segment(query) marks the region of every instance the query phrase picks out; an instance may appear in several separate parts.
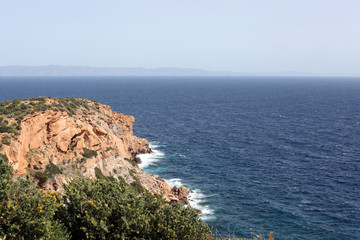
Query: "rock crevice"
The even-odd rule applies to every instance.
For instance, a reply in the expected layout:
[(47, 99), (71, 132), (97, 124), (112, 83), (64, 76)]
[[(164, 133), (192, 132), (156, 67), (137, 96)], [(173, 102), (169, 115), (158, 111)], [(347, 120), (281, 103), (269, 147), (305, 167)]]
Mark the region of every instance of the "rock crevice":
[[(83, 99), (68, 100), (84, 103), (75, 109), (71, 109), (71, 114), (49, 107), (44, 111), (38, 111), (24, 116), (20, 123), (20, 133), (12, 139), (9, 145), (4, 145), (0, 152), (6, 154), (13, 167), (16, 176), (28, 174), (35, 176), (37, 172), (45, 172), (48, 164), (55, 164), (62, 172), (53, 175), (49, 174), (45, 183), (41, 184), (44, 189), (59, 192), (63, 191), (62, 184), (68, 182), (72, 179), (81, 176), (95, 178), (95, 169), (99, 168), (104, 176), (122, 177), (129, 184), (138, 180), (142, 186), (154, 194), (161, 194), (169, 202), (176, 201), (188, 205), (187, 198), (189, 191), (185, 188), (173, 188), (161, 179), (142, 171), (136, 164), (140, 162), (136, 155), (140, 153), (151, 153), (147, 140), (133, 135), (134, 117), (112, 111), (109, 106)], [(42, 104), (58, 105), (64, 100), (51, 98), (42, 100)], [(28, 104), (29, 100), (23, 100), (23, 104)], [(4, 138), (5, 134), (0, 133), (0, 138)]]

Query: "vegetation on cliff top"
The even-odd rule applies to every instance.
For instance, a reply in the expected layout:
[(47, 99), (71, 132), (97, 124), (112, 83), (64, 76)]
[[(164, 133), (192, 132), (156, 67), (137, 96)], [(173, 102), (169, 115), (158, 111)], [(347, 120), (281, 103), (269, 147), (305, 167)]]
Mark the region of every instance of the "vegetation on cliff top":
[(7, 133), (13, 136), (18, 135), (21, 128), (20, 124), (22, 120), (26, 115), (41, 111), (51, 110), (59, 112), (66, 112), (70, 117), (80, 112), (84, 114), (91, 110), (96, 111), (96, 107), (100, 104), (96, 101), (91, 101), (86, 99), (76, 98), (68, 98), (70, 97), (62, 98), (39, 97), (35, 98), (20, 100), (22, 99), (16, 99), (12, 101), (7, 101), (0, 103), (0, 133)]
[(55, 193), (42, 191), (37, 189), (35, 183), (28, 177), (19, 178), (16, 182), (13, 178), (12, 168), (8, 165), (6, 156), (1, 154), (0, 159), (0, 239), (113, 239), (208, 239), (210, 232), (209, 227), (200, 220), (196, 212), (191, 207), (184, 207), (178, 204), (166, 205), (161, 196), (154, 196), (145, 190), (140, 191), (123, 181), (112, 178), (91, 179), (79, 178), (74, 180), (65, 186), (65, 193), (61, 196)]

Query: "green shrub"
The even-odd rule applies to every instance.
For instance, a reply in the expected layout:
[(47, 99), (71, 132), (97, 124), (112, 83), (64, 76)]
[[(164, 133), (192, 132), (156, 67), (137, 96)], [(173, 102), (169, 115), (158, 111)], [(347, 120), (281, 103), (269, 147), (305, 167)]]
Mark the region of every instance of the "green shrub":
[(21, 109), (23, 110), (27, 109), (27, 105), (25, 103), (21, 103), (20, 106)]
[(53, 177), (54, 175), (61, 174), (63, 173), (61, 169), (57, 166), (51, 162), (47, 165), (46, 166), (45, 171), (35, 171), (33, 172), (33, 176), (39, 181), (39, 185), (44, 185), (48, 179)]
[(52, 176), (58, 174), (62, 174), (62, 170), (56, 165), (50, 161), (50, 162), (46, 167), (46, 173), (50, 176)]
[(101, 170), (97, 167), (95, 167), (95, 175), (97, 179), (106, 179), (106, 176), (104, 176)]
[(113, 178), (93, 179), (78, 178), (64, 186), (65, 194), (61, 197), (55, 193), (36, 190), (35, 184), (27, 177), (13, 181), (12, 168), (7, 164), (8, 160), (5, 155), (0, 154), (0, 239), (119, 239), (191, 239), (204, 240), (209, 238), (209, 227), (201, 221), (193, 209), (176, 204), (170, 206), (160, 197), (155, 197), (145, 190), (140, 192), (128, 184), (120, 177), (118, 181)]
[(28, 100), (33, 102), (34, 101), (39, 101), (41, 103), (45, 103), (46, 99), (46, 97), (38, 97), (36, 98), (32, 98)]
[(34, 177), (38, 180), (39, 180), (39, 184), (42, 185), (44, 185), (49, 178), (48, 174), (44, 173), (46, 172), (39, 171), (35, 171), (34, 173)]
[(130, 184), (132, 187), (133, 187), (136, 192), (140, 193), (144, 192), (144, 189), (139, 180), (138, 179), (134, 181)]
[(125, 184), (126, 185), (127, 184), (125, 180), (122, 176), (118, 176), (118, 181), (119, 179), (120, 184), (124, 185)]
[[(7, 166), (2, 166), (1, 163), (6, 164), (8, 163), (8, 159), (6, 155), (5, 154), (1, 154), (0, 152), (0, 163), (1, 167), (5, 168)], [(0, 170), (0, 174), (2, 174), (2, 173)]]
[(35, 107), (34, 110), (37, 111), (45, 111), (49, 109), (49, 106), (41, 103)]
[(87, 110), (89, 111), (90, 109), (88, 103), (84, 101), (82, 106)]
[(79, 108), (83, 108), (83, 114), (88, 113), (84, 110), (90, 111), (89, 110), (94, 108), (90, 107), (87, 100), (75, 98), (51, 98), (56, 101), (50, 104), (46, 102), (46, 97), (41, 97), (37, 98), (26, 99), (24, 100), (31, 101), (28, 104), (19, 99), (17, 99), (11, 102), (4, 102), (0, 103), (0, 115), (4, 115), (10, 118), (15, 118), (19, 122), (28, 114), (32, 114), (38, 111), (44, 111), (49, 110), (65, 112), (71, 117), (76, 114)]
[(135, 170), (131, 169), (130, 168), (129, 173), (134, 179), (135, 180), (136, 180), (135, 177), (136, 179), (135, 172), (136, 174)]
[(185, 207), (177, 203), (173, 203), (175, 204), (165, 206), (159, 210), (155, 218), (151, 223), (151, 228), (156, 229), (149, 238), (152, 239), (189, 239), (187, 240), (196, 239), (208, 239), (210, 232), (209, 227), (200, 220), (197, 213), (190, 207)]
[(4, 122), (0, 122), (0, 133), (9, 132), (7, 131), (11, 130), (11, 127), (7, 125), (8, 124)]
[(127, 158), (124, 158), (124, 160), (128, 161), (132, 166), (137, 167), (138, 165), (136, 162)]
[(84, 151), (82, 155), (86, 158), (98, 157), (97, 156), (97, 152), (94, 150), (90, 150), (86, 148), (83, 148), (83, 152)]
[(67, 228), (72, 235), (72, 239), (200, 239), (207, 239), (209, 235), (209, 228), (199, 219), (197, 214), (190, 208), (186, 208), (180, 205), (172, 206), (164, 206), (164, 200), (161, 198), (156, 198), (147, 191), (140, 193), (134, 190), (134, 188), (126, 184), (116, 181), (111, 181), (103, 179), (77, 179), (65, 186), (65, 191), (60, 208), (56, 215), (57, 219), (64, 223)]
[(0, 239), (57, 239), (63, 240), (70, 239), (70, 236), (62, 223), (54, 219), (55, 213), (59, 206), (60, 200), (58, 194), (49, 192), (45, 193), (36, 189), (35, 184), (28, 178), (18, 179), (18, 181), (13, 181), (12, 169), (7, 163), (5, 155), (0, 155), (0, 235)]
[(10, 141), (11, 137), (10, 139), (10, 136), (6, 135), (2, 138), (1, 143), (6, 145), (10, 145), (11, 142)]

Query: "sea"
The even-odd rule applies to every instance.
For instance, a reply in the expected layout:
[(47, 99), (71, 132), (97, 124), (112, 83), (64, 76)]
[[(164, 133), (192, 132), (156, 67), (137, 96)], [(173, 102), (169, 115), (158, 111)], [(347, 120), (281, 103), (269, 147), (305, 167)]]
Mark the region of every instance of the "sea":
[(0, 101), (28, 98), (41, 96), (89, 98), (111, 106), (113, 110), (135, 116), (134, 134), (149, 140), (153, 153), (140, 156), (142, 160), (141, 168), (164, 179), (173, 186), (185, 186), (191, 189), (190, 205), (202, 211), (201, 218), (212, 227), (213, 233), (219, 237), (249, 237), (265, 235), (272, 231), (277, 239), (299, 239), (303, 240), (326, 239), (360, 239), (360, 78), (340, 77), (0, 77)]

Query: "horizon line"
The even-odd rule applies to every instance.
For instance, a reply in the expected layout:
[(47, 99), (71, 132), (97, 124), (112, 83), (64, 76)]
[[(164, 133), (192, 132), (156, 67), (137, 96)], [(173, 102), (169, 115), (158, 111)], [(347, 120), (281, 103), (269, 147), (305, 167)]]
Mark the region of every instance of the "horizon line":
[[(156, 67), (152, 68), (146, 67), (103, 67), (84, 65), (61, 65), (51, 64), (49, 65), (8, 65), (0, 66), (0, 76), (6, 77), (17, 76), (21, 77), (34, 76), (70, 76), (68, 77), (81, 76), (87, 77), (94, 76), (110, 76), (108, 77), (122, 76), (126, 77), (133, 76), (137, 76), (141, 77), (148, 76), (184, 76), (195, 77), (202, 76), (206, 77), (219, 76), (226, 77), (224, 76), (233, 77), (309, 77), (360, 77), (360, 74), (336, 73), (313, 73), (298, 71), (261, 72), (239, 72), (224, 70), (208, 70), (199, 68), (185, 67)], [(5, 73), (1, 71), (7, 68), (18, 68), (34, 68), (39, 69), (54, 68), (76, 68), (72, 70), (80, 70), (81, 68), (92, 69), (96, 69), (98, 72), (85, 74), (80, 72), (76, 73), (58, 73), (56, 74), (52, 72), (42, 73), (38, 72), (26, 73), (17, 72)], [(109, 73), (99, 72), (100, 70), (135, 71), (152, 71), (153, 73), (149, 72), (145, 73), (127, 72), (129, 73)], [(156, 74), (155, 71), (178, 71), (176, 74), (167, 72), (159, 73)], [(192, 74), (188, 72), (192, 70)], [(15, 69), (9, 69), (13, 71)], [(51, 69), (46, 70), (51, 71)]]

